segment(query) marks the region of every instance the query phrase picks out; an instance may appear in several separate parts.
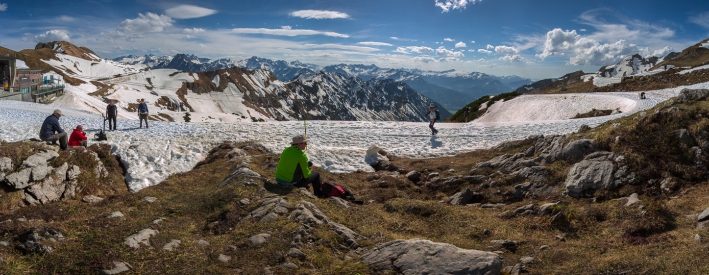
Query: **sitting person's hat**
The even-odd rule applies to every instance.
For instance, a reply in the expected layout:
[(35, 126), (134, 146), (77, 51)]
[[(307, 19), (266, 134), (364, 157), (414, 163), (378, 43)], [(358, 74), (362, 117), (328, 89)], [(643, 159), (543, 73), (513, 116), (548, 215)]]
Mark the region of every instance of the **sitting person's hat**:
[(307, 143), (307, 139), (302, 135), (299, 135), (292, 138), (291, 146), (292, 145), (300, 144), (304, 143)]

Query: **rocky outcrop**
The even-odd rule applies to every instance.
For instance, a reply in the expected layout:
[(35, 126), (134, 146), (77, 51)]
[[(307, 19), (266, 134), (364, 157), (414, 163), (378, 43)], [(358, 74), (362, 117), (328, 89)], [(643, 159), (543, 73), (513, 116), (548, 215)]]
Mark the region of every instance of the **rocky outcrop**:
[(306, 201), (301, 201), (291, 213), (288, 217), (291, 219), (305, 225), (302, 229), (301, 239), (306, 238), (311, 238), (310, 228), (314, 226), (324, 225), (341, 237), (348, 246), (353, 247), (358, 247), (359, 245), (357, 240), (363, 238), (363, 237), (346, 226), (336, 222), (327, 217), (318, 207), (311, 203)]
[(580, 197), (584, 195), (600, 189), (610, 190), (626, 183), (630, 183), (635, 181), (635, 173), (628, 172), (628, 168), (625, 164), (625, 158), (610, 152), (596, 152), (584, 158), (584, 160), (573, 165), (568, 174), (564, 185), (566, 190), (567, 194), (573, 197)]
[(689, 102), (703, 100), (709, 98), (709, 89), (683, 89), (680, 93), (676, 100), (679, 102)]
[(396, 240), (379, 245), (363, 255), (363, 260), (374, 273), (384, 273), (389, 272), (403, 274), (500, 274), (502, 265), (501, 257), (494, 253), (468, 249), (462, 249), (450, 244), (433, 242), (428, 240)]

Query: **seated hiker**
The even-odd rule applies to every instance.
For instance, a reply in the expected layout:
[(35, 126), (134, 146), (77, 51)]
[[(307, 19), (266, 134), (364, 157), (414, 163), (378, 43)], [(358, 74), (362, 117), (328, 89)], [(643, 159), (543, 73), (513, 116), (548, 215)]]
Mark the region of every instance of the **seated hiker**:
[(312, 165), (304, 151), (307, 146), (307, 141), (304, 136), (300, 136), (293, 137), (291, 145), (282, 152), (279, 162), (276, 168), (276, 180), (281, 186), (290, 187), (307, 187), (312, 184), (313, 192), (316, 196), (321, 198), (336, 197), (340, 197), (355, 203), (362, 204), (362, 200), (357, 200), (352, 193), (343, 186), (338, 184), (334, 184), (321, 181), (319, 173), (312, 172), (310, 168)]
[(40, 131), (39, 136), (42, 141), (50, 142), (55, 145), (57, 141), (59, 141), (61, 150), (67, 150), (67, 134), (61, 127), (59, 123), (59, 118), (63, 115), (60, 109), (55, 109), (53, 114), (47, 117), (44, 121), (41, 127)]
[(83, 126), (81, 125), (77, 125), (70, 136), (68, 143), (68, 146), (75, 147), (84, 146), (82, 147), (87, 147), (87, 142), (88, 138), (83, 130)]
[(316, 196), (321, 196), (321, 182), (319, 173), (315, 172), (312, 172), (310, 168), (312, 165), (304, 151), (307, 146), (307, 141), (305, 137), (301, 135), (292, 138), (292, 142), (290, 146), (283, 150), (276, 168), (276, 180), (279, 185), (287, 187), (295, 186), (296, 187), (308, 187), (311, 183), (313, 186), (313, 191)]

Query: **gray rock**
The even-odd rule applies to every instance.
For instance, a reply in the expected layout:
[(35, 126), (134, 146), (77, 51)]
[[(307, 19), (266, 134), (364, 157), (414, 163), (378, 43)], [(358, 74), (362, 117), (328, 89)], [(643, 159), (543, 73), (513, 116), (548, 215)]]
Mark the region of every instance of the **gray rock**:
[(63, 235), (59, 230), (52, 228), (43, 228), (41, 229), (33, 228), (19, 235), (17, 239), (19, 244), (15, 247), (23, 253), (32, 254), (44, 254), (53, 252), (53, 247), (49, 245), (51, 244), (64, 239)]
[(560, 204), (557, 202), (553, 203), (545, 203), (539, 206), (539, 213), (541, 214), (550, 215), (548, 214), (553, 214), (557, 205), (559, 205)]
[(5, 241), (0, 241), (0, 246), (6, 247), (9, 246), (9, 242)]
[(149, 229), (144, 229), (139, 232), (130, 236), (125, 239), (124, 244), (132, 248), (136, 249), (141, 247), (141, 245), (150, 246), (150, 242), (149, 241), (151, 237), (156, 235), (159, 233), (157, 230)]
[(164, 221), (165, 220), (167, 219), (163, 217), (156, 219), (152, 221), (152, 224), (158, 225)]
[(700, 213), (697, 217), (697, 221), (700, 222), (706, 221), (709, 220), (709, 207), (708, 207)]
[(125, 216), (122, 212), (118, 211), (115, 211), (111, 213), (108, 217), (109, 218), (115, 219), (116, 218), (124, 218)]
[(242, 205), (247, 205), (251, 203), (250, 199), (246, 198), (242, 198), (244, 199), (239, 200), (239, 203)]
[(297, 208), (290, 213), (289, 218), (290, 219), (309, 226), (327, 225), (332, 230), (345, 240), (346, 244), (352, 247), (357, 247), (358, 243), (357, 241), (361, 236), (344, 225), (332, 221), (313, 204), (306, 201), (302, 201), (298, 204)]
[(288, 256), (289, 257), (298, 259), (303, 260), (306, 258), (306, 255), (300, 250), (296, 248), (290, 248), (287, 254)]
[(578, 140), (572, 141), (565, 145), (561, 150), (558, 157), (560, 159), (572, 163), (576, 162), (584, 158), (584, 156), (594, 151), (595, 147), (592, 139), (580, 139)]
[(73, 181), (71, 180), (76, 180), (81, 173), (80, 169), (78, 166), (74, 165), (72, 165), (68, 170), (66, 174), (66, 180)]
[(535, 261), (534, 257), (529, 256), (525, 256), (520, 258), (520, 263), (523, 263), (521, 264), (525, 265), (529, 264)]
[(82, 199), (83, 202), (94, 204), (94, 203), (98, 203), (104, 200), (105, 199), (94, 195), (86, 195), (88, 196), (84, 196)]
[(147, 196), (143, 198), (144, 201), (149, 203), (153, 203), (157, 201), (158, 199), (155, 197)]
[(111, 275), (116, 274), (118, 274), (129, 271), (131, 270), (132, 266), (127, 263), (123, 262), (114, 261), (113, 264), (113, 268), (109, 269), (102, 270), (103, 274)]
[(615, 187), (613, 179), (614, 163), (606, 158), (608, 155), (603, 156), (596, 153), (590, 155), (585, 159), (573, 165), (568, 174), (565, 183), (566, 190), (569, 195), (573, 197), (579, 197), (588, 191), (594, 191), (601, 188), (610, 189)]
[(262, 233), (260, 234), (259, 234), (252, 236), (248, 239), (251, 245), (254, 246), (259, 246), (264, 244), (268, 241), (266, 240), (271, 237), (271, 235), (266, 233)]
[(37, 153), (33, 155), (32, 155), (25, 160), (24, 160), (22, 164), (25, 168), (26, 167), (47, 166), (47, 162), (52, 159), (58, 157), (59, 155), (57, 152), (53, 151), (42, 151), (44, 152)]
[(550, 248), (550, 246), (548, 245), (543, 245), (539, 247), (539, 250), (546, 250)]
[(640, 202), (639, 198), (637, 193), (633, 193), (628, 197), (625, 205), (626, 207), (631, 206)]
[(14, 188), (16, 190), (22, 189), (27, 187), (29, 185), (31, 172), (31, 168), (26, 168), (6, 175), (5, 179), (10, 187)]
[(707, 89), (683, 89), (678, 96), (677, 99), (680, 102), (689, 102), (703, 100), (709, 97), (709, 90)]
[(421, 173), (417, 171), (414, 171), (416, 170), (408, 172), (405, 176), (406, 176), (406, 178), (415, 183), (419, 182), (421, 179)]
[(680, 187), (680, 183), (677, 178), (672, 177), (669, 177), (665, 178), (661, 181), (660, 186), (663, 191), (667, 193), (670, 193), (675, 191)]
[(230, 256), (225, 255), (223, 254), (219, 254), (218, 259), (220, 262), (227, 263), (230, 261), (231, 261), (232, 257)]
[(349, 203), (345, 200), (341, 198), (337, 197), (330, 197), (329, 199), (336, 204), (346, 209), (351, 207), (350, 206)]
[(165, 244), (162, 248), (164, 250), (169, 251), (173, 251), (179, 247), (181, 243), (181, 241), (176, 239), (172, 239), (171, 241)]
[(402, 274), (500, 274), (502, 263), (500, 256), (494, 253), (476, 250), (462, 249), (450, 244), (433, 242), (428, 240), (398, 240), (385, 243), (377, 246), (363, 255), (362, 260), (376, 273), (394, 272)]
[(197, 244), (201, 246), (208, 246), (211, 244), (208, 241), (201, 239), (197, 241)]
[(495, 248), (502, 248), (511, 252), (515, 252), (516, 251), (518, 247), (518, 243), (516, 241), (510, 240), (491, 240), (490, 242), (493, 246)]
[(448, 203), (455, 205), (464, 205), (474, 203), (478, 203), (482, 202), (485, 198), (482, 194), (475, 192), (471, 188), (466, 188), (461, 191), (453, 195), (448, 199)]
[(40, 165), (32, 167), (31, 168), (31, 180), (34, 181), (39, 181), (44, 179), (51, 172), (53, 168), (49, 166), (45, 163), (44, 165)]
[(11, 159), (8, 157), (0, 157), (0, 172), (8, 172), (12, 170), (13, 170), (13, 166), (12, 159)]
[(50, 202), (58, 201), (61, 199), (69, 199), (75, 195), (71, 192), (66, 192), (69, 188), (69, 182), (65, 181), (66, 176), (66, 172), (68, 169), (68, 164), (64, 163), (63, 165), (55, 169), (54, 170), (51, 176), (44, 178), (41, 183), (32, 185), (28, 188), (25, 189), (24, 197), (26, 202), (33, 205), (38, 204), (46, 204)]

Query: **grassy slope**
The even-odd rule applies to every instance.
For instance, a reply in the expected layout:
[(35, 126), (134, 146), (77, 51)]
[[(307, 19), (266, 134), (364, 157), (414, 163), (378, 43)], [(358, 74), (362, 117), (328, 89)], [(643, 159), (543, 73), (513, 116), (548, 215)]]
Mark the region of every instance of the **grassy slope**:
[[(346, 184), (371, 204), (345, 209), (328, 200), (310, 199), (297, 192), (287, 194), (286, 199), (292, 203), (305, 199), (313, 202), (331, 218), (367, 237), (359, 243), (367, 248), (390, 239), (424, 238), (468, 248), (490, 250), (490, 239), (508, 239), (522, 241), (517, 251), (503, 253), (505, 265), (513, 265), (523, 256), (533, 256), (536, 260), (527, 267), (532, 274), (658, 274), (708, 274), (709, 265), (705, 260), (708, 247), (693, 240), (694, 233), (709, 237), (709, 232), (695, 229), (695, 219), (687, 216), (703, 211), (709, 196), (709, 182), (696, 181), (685, 185), (672, 196), (658, 195), (641, 185), (631, 190), (619, 190), (620, 195), (639, 190), (646, 212), (622, 207), (624, 200), (606, 200), (572, 199), (555, 192), (547, 198), (526, 198), (498, 209), (484, 209), (473, 206), (451, 206), (438, 201), (456, 191), (418, 186), (400, 177), (387, 172), (338, 174), (323, 173), (324, 179)], [(237, 164), (216, 155), (192, 171), (171, 177), (161, 184), (134, 194), (119, 195), (92, 206), (73, 201), (60, 203), (44, 208), (27, 208), (0, 216), (0, 220), (17, 217), (42, 218), (28, 223), (0, 224), (0, 229), (6, 236), (30, 225), (58, 227), (66, 232), (67, 240), (58, 244), (54, 253), (42, 256), (21, 256), (10, 248), (0, 246), (0, 256), (6, 261), (0, 268), (0, 273), (90, 273), (105, 267), (113, 260), (126, 261), (134, 267), (136, 273), (208, 273), (227, 274), (240, 270), (248, 274), (262, 272), (262, 267), (280, 264), (298, 225), (286, 219), (265, 223), (237, 220), (256, 206), (241, 206), (236, 202), (242, 198), (254, 199), (263, 194), (258, 187), (240, 184), (240, 180), (225, 186), (218, 185)], [(667, 103), (648, 111), (608, 123), (575, 137), (591, 137), (615, 152), (621, 152), (639, 164), (655, 163), (654, 156), (664, 150), (670, 160), (681, 154), (672, 147), (649, 147), (633, 146), (637, 138), (652, 134), (659, 135), (679, 127), (687, 127), (692, 131), (706, 126), (708, 102), (674, 105)], [(364, 274), (369, 272), (356, 256), (340, 246), (338, 239), (332, 232), (320, 229), (316, 231), (321, 240), (302, 249), (309, 256), (303, 261), (294, 261), (299, 267), (298, 274)], [(465, 175), (475, 164), (500, 154), (524, 151), (533, 141), (519, 141), (489, 150), (482, 150), (451, 157), (422, 160), (394, 159), (401, 168), (434, 171), (447, 175)], [(531, 203), (542, 203), (548, 201), (561, 201), (559, 209), (570, 222), (570, 228), (555, 229), (549, 216), (524, 216), (513, 218), (501, 218), (500, 213)], [(167, 219), (155, 227), (161, 232), (150, 241), (155, 249), (133, 250), (122, 244), (124, 238), (144, 228), (160, 217)], [(277, 155), (255, 153), (250, 167), (263, 175), (272, 175)], [(661, 127), (642, 127), (658, 118), (648, 114), (673, 107), (680, 108), (682, 116), (656, 121)], [(245, 238), (265, 231), (274, 236), (265, 247), (255, 248), (243, 245)], [(174, 253), (159, 248), (172, 239), (180, 239), (183, 243)], [(105, 217), (113, 211), (123, 211), (126, 220), (111, 220)], [(569, 164), (556, 163), (550, 167), (562, 175), (568, 170)], [(216, 261), (218, 254), (232, 255), (235, 259), (227, 264)], [(492, 194), (513, 184), (501, 182), (502, 186), (485, 190)], [(144, 196), (156, 196), (159, 200), (152, 204), (141, 201)], [(554, 178), (549, 184), (560, 188), (564, 179)], [(212, 244), (204, 248), (195, 243), (201, 238)], [(618, 135), (625, 137), (621, 143), (608, 143)], [(221, 221), (216, 229), (206, 226), (214, 221)], [(284, 269), (273, 268), (276, 273), (295, 273)], [(557, 239), (560, 233), (567, 233), (564, 242)], [(549, 250), (538, 249), (543, 245), (550, 245)], [(662, 169), (666, 166), (655, 166), (652, 170)], [(703, 119), (690, 119), (700, 115)]]

